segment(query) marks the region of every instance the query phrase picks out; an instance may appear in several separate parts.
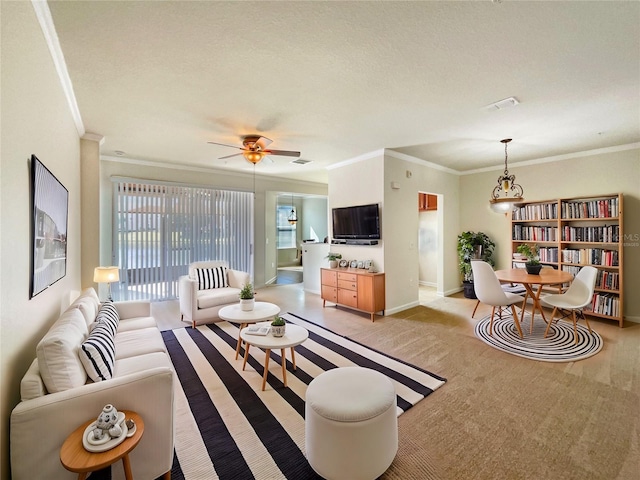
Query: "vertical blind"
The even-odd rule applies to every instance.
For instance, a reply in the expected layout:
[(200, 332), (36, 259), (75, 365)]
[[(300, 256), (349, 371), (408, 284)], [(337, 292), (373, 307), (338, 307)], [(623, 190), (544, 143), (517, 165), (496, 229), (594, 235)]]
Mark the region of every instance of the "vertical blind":
[(115, 179), (113, 185), (114, 213), (113, 217), (114, 247), (114, 260), (121, 270), (119, 285), (112, 291), (114, 299), (122, 300), (137, 299), (163, 300), (177, 298), (179, 276), (187, 274), (189, 264), (196, 261), (213, 260), (226, 261), (230, 268), (248, 272), (253, 279), (253, 193), (221, 190), (201, 187), (164, 184), (157, 184)]

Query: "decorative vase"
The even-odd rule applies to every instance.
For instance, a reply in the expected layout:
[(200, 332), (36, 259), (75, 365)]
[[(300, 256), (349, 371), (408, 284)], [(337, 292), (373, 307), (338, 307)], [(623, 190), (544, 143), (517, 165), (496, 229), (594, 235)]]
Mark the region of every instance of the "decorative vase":
[(338, 261), (336, 260), (330, 260), (329, 263), (330, 268), (337, 268), (338, 264)]
[(285, 332), (286, 325), (276, 326), (272, 325), (270, 328), (271, 334), (275, 337), (280, 337), (284, 336)]
[(533, 265), (529, 264), (525, 264), (526, 271), (530, 274), (537, 275), (539, 274), (541, 269), (542, 269), (542, 265), (540, 264), (535, 264)]
[(254, 308), (255, 299), (253, 298), (251, 299), (240, 299), (240, 306), (242, 311), (252, 311)]

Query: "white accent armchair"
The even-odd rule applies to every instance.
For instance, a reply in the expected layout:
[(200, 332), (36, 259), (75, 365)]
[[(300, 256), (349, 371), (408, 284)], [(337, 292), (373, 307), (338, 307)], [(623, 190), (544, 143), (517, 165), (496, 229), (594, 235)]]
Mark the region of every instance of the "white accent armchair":
[[(190, 264), (189, 274), (179, 278), (179, 299), (181, 320), (192, 324), (193, 328), (201, 324), (219, 321), (218, 311), (224, 306), (239, 302), (239, 294), (243, 285), (250, 282), (250, 277), (248, 273), (228, 268), (228, 263), (221, 261), (203, 261)], [(227, 287), (200, 290), (195, 269), (214, 268), (221, 266), (227, 267)]]

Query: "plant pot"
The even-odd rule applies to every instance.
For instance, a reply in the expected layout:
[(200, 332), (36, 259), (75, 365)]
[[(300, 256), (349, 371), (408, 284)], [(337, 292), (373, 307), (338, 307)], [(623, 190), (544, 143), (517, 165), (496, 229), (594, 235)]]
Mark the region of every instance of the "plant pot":
[(251, 299), (240, 299), (240, 306), (242, 311), (251, 311), (254, 309), (255, 299), (253, 298)]
[(330, 260), (329, 263), (330, 268), (337, 268), (338, 264), (338, 261), (336, 260)]
[(477, 297), (475, 293), (473, 282), (467, 281), (463, 281), (464, 297), (470, 299), (477, 299)]
[(284, 336), (286, 327), (286, 325), (278, 326), (273, 326), (273, 324), (270, 328), (271, 334), (275, 337), (280, 337)]
[(529, 264), (525, 264), (525, 266), (527, 273), (535, 275), (539, 275), (541, 268), (542, 270), (542, 265), (540, 264), (531, 265)]

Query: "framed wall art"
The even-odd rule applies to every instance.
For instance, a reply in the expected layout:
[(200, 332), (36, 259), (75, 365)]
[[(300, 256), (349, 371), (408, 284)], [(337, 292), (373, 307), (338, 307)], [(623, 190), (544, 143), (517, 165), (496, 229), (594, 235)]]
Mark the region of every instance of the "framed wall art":
[(40, 293), (66, 275), (67, 239), (68, 199), (68, 191), (34, 154), (31, 158), (31, 205), (32, 209), (31, 224), (31, 242), (32, 250), (30, 288), (30, 298)]

